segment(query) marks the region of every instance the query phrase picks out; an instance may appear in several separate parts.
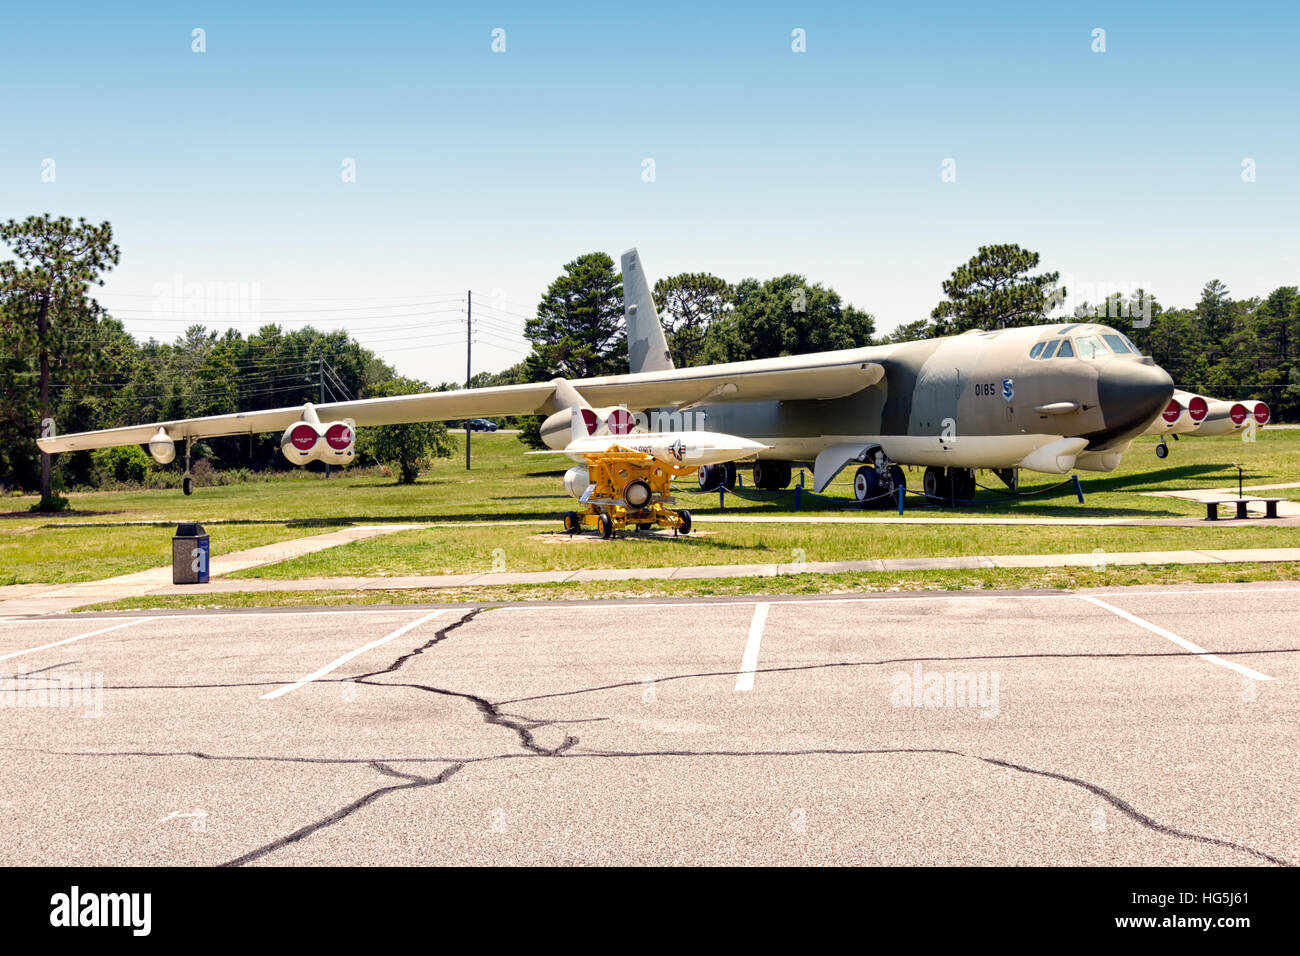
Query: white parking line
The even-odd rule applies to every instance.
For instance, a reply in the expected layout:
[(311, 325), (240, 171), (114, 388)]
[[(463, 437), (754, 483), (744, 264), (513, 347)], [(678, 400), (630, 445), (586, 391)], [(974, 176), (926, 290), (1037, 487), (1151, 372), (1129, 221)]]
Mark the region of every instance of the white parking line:
[(278, 688), (261, 696), (260, 700), (270, 700), (278, 698), (326, 675), (346, 663), (366, 652), (382, 645), (445, 613), (445, 610), (437, 610), (424, 616), (375, 641), (349, 652), (314, 672), (293, 683)]
[(755, 606), (740, 669), (735, 687), (735, 692), (745, 692), (753, 689), (762, 635), (764, 630), (770, 603), (760, 603)]
[(1235, 662), (1214, 655), (1192, 642), (1126, 611), (1092, 596), (1076, 595), (1083, 600), (1109, 611), (1131, 622), (1171, 641), (1181, 647), (1196, 654), (1206, 661), (1223, 666), (1255, 680), (1270, 681), (1274, 678)]
[(139, 618), (84, 633), (65, 639), (40, 646), (14, 652), (0, 656), (1, 661), (72, 643), (90, 637), (124, 628), (142, 622), (148, 618)]

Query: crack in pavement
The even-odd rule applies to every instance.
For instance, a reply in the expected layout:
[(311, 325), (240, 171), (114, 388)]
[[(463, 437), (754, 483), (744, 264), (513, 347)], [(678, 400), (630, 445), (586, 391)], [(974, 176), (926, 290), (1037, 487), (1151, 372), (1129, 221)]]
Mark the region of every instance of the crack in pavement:
[[(1285, 859), (1243, 844), (1190, 832), (1161, 823), (1105, 788), (1076, 777), (998, 759), (945, 748), (888, 748), (866, 749), (813, 748), (794, 750), (711, 750), (614, 751), (574, 750), (580, 739), (569, 733), (555, 748), (539, 744), (533, 732), (546, 727), (611, 719), (603, 717), (579, 719), (536, 719), (502, 709), (508, 705), (642, 686), (644, 681), (630, 681), (493, 702), (480, 695), (414, 682), (393, 682), (376, 679), (398, 672), (406, 663), (448, 638), (451, 632), (469, 623), (486, 608), (475, 607), (467, 614), (439, 629), (430, 640), (398, 656), (386, 667), (348, 678), (330, 678), (323, 682), (350, 681), (376, 687), (412, 690), (460, 699), (473, 704), (484, 723), (510, 730), (523, 751), (467, 758), (437, 757), (353, 758), (276, 757), (256, 755), (212, 755), (201, 751), (90, 753), (64, 754), (82, 756), (191, 757), (196, 759), (366, 765), (382, 775), (403, 781), (370, 791), (331, 814), (220, 865), (233, 867), (253, 862), (335, 824), (389, 794), (399, 791), (440, 785), (470, 764), (522, 758), (597, 759), (642, 759), (676, 757), (729, 758), (824, 756), (861, 756), (910, 754), (951, 756), (1058, 781), (1083, 789), (1106, 801), (1139, 826), (1163, 836), (1211, 845), (1247, 854), (1280, 866), (1296, 865)], [(1186, 652), (1157, 652), (1149, 653), (1085, 653), (934, 656), (763, 668), (756, 672), (775, 674), (810, 670), (936, 661), (1059, 658), (1195, 657), (1203, 655)], [(395, 770), (389, 763), (428, 763), (448, 763), (434, 778)], [(736, 675), (735, 670), (673, 675), (655, 679), (655, 683)], [(1255, 651), (1218, 651), (1219, 655), (1271, 653), (1294, 653), (1297, 649), (1274, 649)], [(201, 686), (262, 686), (258, 684), (197, 685)]]
[(368, 765), (384, 775), (404, 780), (404, 783), (379, 788), (350, 803), (326, 817), (305, 826), (288, 835), (221, 864), (220, 867), (238, 867), (257, 860), (343, 820), (355, 812), (387, 795), (398, 791), (438, 785), (444, 782), (462, 769), (463, 764), (452, 764), (435, 777), (430, 778), (401, 773), (381, 762), (375, 761)]
[[(438, 630), (429, 640), (396, 658), (386, 667), (347, 678), (334, 678), (333, 682), (346, 681), (378, 687), (404, 687), (444, 696), (459, 698), (473, 703), (485, 723), (506, 728), (514, 732), (521, 746), (535, 756), (559, 756), (578, 742), (578, 737), (570, 735), (556, 748), (546, 748), (537, 742), (532, 731), (557, 723), (557, 721), (536, 721), (505, 713), (490, 701), (478, 695), (416, 683), (393, 683), (375, 679), (396, 672), (409, 661), (445, 640), (452, 632), (473, 620), (483, 609), (474, 607), (470, 612)], [(240, 866), (259, 859), (345, 819), (353, 813), (391, 793), (441, 784), (465, 767), (466, 761), (453, 763), (434, 778), (405, 774), (380, 761), (372, 761), (367, 765), (384, 775), (401, 779), (406, 782), (376, 789), (333, 813), (286, 836), (226, 862), (222, 866)]]
[[(1073, 658), (1098, 659), (1177, 657), (1232, 656), (1300, 652), (1300, 648), (1194, 652), (1184, 651), (1087, 653), (1079, 652), (1009, 654), (986, 654), (955, 656), (937, 655), (857, 661), (843, 661), (756, 668), (752, 674), (776, 674), (829, 669), (865, 667), (909, 663), (950, 663), (970, 661)], [(626, 681), (537, 695), (503, 700), (500, 705), (523, 703), (643, 686), (648, 682), (657, 684), (683, 680), (723, 677), (735, 678), (740, 672), (734, 670), (669, 675), (643, 680)]]

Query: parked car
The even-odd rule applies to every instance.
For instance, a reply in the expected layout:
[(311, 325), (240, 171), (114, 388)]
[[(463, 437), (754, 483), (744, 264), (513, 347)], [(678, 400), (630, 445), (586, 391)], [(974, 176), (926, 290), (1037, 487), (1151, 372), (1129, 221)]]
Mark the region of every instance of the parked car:
[(463, 424), (465, 428), (472, 431), (478, 431), (495, 432), (498, 428), (497, 424), (489, 420), (480, 418), (468, 420)]

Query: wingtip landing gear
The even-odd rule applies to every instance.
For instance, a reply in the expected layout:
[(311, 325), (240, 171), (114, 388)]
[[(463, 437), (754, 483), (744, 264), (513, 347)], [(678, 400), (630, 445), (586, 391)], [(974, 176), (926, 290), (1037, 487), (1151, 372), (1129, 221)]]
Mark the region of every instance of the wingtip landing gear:
[(1160, 459), (1163, 459), (1167, 457), (1169, 453), (1169, 448), (1165, 441), (1164, 436), (1161, 436), (1159, 443), (1156, 447), (1155, 452), (1156, 456)]
[(184, 469), (182, 484), (182, 490), (184, 495), (189, 496), (193, 494), (193, 479), (191, 473), (191, 447), (190, 442), (187, 438), (185, 446)]

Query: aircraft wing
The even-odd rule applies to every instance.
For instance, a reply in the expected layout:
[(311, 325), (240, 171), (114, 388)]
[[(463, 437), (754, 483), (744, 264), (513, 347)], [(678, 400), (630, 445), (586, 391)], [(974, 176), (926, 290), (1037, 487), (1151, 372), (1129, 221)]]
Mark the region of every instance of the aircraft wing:
[[(593, 406), (625, 405), (632, 409), (771, 400), (817, 400), (844, 397), (881, 382), (885, 369), (871, 359), (869, 348), (578, 380), (568, 382)], [(350, 420), (358, 427), (494, 416), (551, 414), (565, 407), (556, 394), (558, 379), (549, 382), (418, 394), (314, 405), (319, 421)], [(54, 453), (148, 443), (161, 426), (174, 441), (280, 431), (302, 419), (303, 405), (164, 422), (40, 438), (37, 443), (43, 452)]]

